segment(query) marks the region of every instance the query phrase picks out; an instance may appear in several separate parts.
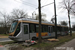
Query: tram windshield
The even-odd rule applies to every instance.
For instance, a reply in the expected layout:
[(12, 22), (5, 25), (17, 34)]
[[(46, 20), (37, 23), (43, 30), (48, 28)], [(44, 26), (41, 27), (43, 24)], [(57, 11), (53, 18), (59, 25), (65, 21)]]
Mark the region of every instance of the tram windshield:
[(10, 33), (14, 32), (15, 28), (16, 28), (17, 22), (13, 22), (10, 28), (10, 32), (9, 30)]

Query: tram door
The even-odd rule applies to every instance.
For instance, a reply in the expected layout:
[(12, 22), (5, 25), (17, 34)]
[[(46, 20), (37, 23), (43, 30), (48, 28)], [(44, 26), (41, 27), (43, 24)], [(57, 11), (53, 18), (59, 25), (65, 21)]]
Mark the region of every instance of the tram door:
[(29, 25), (28, 24), (24, 24), (23, 27), (23, 40), (28, 40), (29, 38)]
[(49, 36), (51, 36), (52, 30), (52, 26), (49, 26), (48, 28)]

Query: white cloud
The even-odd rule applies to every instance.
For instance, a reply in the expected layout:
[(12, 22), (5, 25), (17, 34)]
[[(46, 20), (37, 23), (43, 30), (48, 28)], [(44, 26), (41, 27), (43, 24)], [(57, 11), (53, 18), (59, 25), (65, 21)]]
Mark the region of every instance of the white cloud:
[(1, 7), (0, 11), (4, 11), (8, 12), (8, 13), (12, 11), (12, 9), (19, 8), (20, 8), (20, 7), (22, 3), (17, 3), (16, 1), (12, 0), (1, 0), (3, 1), (0, 0), (0, 7)]
[[(25, 11), (31, 16), (34, 11), (37, 13), (39, 11), (36, 9), (38, 6), (38, 0), (0, 0), (0, 11), (7, 11), (5, 12), (9, 13), (14, 9), (23, 9)], [(59, 3), (59, 2), (63, 0), (56, 0), (56, 7), (57, 11), (56, 9), (57, 15), (57, 21), (59, 22), (60, 21), (64, 21), (62, 20), (68, 21), (67, 12), (68, 11), (63, 11), (62, 13), (61, 9), (58, 9)], [(47, 6), (46, 6), (41, 9), (41, 12), (46, 14), (47, 18), (46, 18), (49, 22), (54, 14), (54, 4), (52, 4)], [(55, 0), (41, 0), (41, 4), (42, 2), (41, 6), (46, 5), (53, 2)], [(73, 18), (72, 21), (73, 22), (74, 22)]]

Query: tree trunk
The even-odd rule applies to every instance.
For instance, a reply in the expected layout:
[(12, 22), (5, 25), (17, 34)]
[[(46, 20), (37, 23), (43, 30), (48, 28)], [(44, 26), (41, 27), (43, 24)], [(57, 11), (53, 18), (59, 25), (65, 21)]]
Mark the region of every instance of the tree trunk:
[(70, 10), (68, 10), (68, 14), (69, 24), (70, 36), (72, 36), (71, 26), (70, 17)]

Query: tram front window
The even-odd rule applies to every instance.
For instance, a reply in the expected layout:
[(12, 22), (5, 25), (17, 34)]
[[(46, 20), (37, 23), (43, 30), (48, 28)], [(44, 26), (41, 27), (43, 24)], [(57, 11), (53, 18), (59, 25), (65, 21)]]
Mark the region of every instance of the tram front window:
[(14, 32), (15, 28), (16, 28), (17, 22), (13, 22), (10, 28), (10, 32), (9, 30), (10, 33)]

